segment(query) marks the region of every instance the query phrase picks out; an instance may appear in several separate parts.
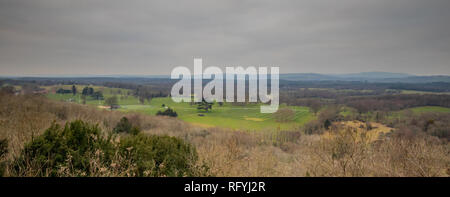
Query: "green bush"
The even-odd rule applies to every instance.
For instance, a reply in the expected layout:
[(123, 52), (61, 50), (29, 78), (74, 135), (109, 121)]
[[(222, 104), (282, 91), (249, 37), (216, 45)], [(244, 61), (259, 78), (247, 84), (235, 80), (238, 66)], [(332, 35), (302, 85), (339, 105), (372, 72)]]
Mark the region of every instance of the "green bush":
[[(62, 128), (58, 124), (54, 124), (41, 135), (26, 144), (20, 155), (13, 161), (12, 166), (13, 173), (17, 176), (29, 175), (36, 176), (84, 176), (115, 175), (120, 176), (124, 175), (129, 176), (203, 176), (207, 175), (207, 169), (205, 166), (197, 167), (196, 163), (198, 159), (195, 148), (176, 137), (148, 135), (141, 134), (122, 136), (119, 142), (113, 142), (113, 136), (104, 136), (97, 125), (93, 126), (82, 121), (78, 120), (67, 124)], [(95, 159), (96, 167), (91, 166), (91, 162)], [(61, 174), (61, 168), (70, 170)], [(97, 168), (100, 166), (105, 171), (99, 172)]]
[(178, 116), (177, 112), (176, 112), (172, 109), (170, 108), (168, 108), (164, 111), (158, 111), (156, 114), (156, 115), (161, 116), (165, 116), (176, 117)]
[(133, 163), (136, 164), (136, 168), (134, 172), (136, 176), (195, 176), (197, 172), (193, 166), (197, 161), (198, 159), (195, 148), (176, 137), (162, 136), (151, 135), (151, 136), (140, 134), (135, 136), (131, 136), (121, 139), (119, 149), (120, 153)]
[(62, 129), (59, 124), (54, 124), (41, 135), (30, 142), (26, 144), (20, 155), (14, 162), (14, 169), (18, 171), (34, 166), (34, 167), (39, 169), (34, 173), (38, 176), (56, 176), (60, 166), (67, 166), (69, 162), (72, 170), (86, 176), (90, 176), (90, 167), (89, 162), (93, 155), (98, 151), (102, 152), (101, 162), (110, 162), (111, 156), (114, 152), (113, 145), (111, 142), (111, 137), (105, 137), (101, 135), (101, 132), (97, 125), (93, 126), (78, 120), (67, 124)]

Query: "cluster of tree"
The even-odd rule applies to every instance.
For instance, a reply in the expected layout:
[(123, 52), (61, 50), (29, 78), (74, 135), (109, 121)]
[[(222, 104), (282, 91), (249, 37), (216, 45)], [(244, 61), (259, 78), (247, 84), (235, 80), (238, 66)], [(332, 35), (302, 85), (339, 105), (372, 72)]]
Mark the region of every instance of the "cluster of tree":
[(366, 97), (350, 97), (339, 100), (337, 102), (357, 109), (359, 113), (365, 113), (371, 111), (391, 111), (420, 106), (435, 106), (450, 107), (450, 95), (438, 95), (426, 94), (422, 95), (418, 94), (400, 94), (398, 95), (386, 95)]
[[(311, 111), (315, 114), (324, 106), (331, 104), (334, 104), (334, 100), (323, 99), (319, 98), (298, 98), (290, 97), (292, 98), (286, 97), (288, 99), (284, 99), (283, 98), (282, 103), (285, 103), (289, 105), (298, 106), (305, 106), (309, 107)], [(282, 99), (281, 97), (280, 100)]]
[(75, 85), (72, 85), (71, 89), (58, 88), (60, 89), (56, 90), (56, 93), (61, 94), (68, 94), (73, 93), (71, 94), (76, 95), (77, 93), (77, 89)]
[(94, 89), (91, 87), (84, 87), (82, 91), (82, 95), (89, 96), (93, 94), (94, 93)]
[(163, 111), (159, 111), (155, 114), (158, 116), (165, 116), (176, 117), (178, 116), (177, 112), (176, 112), (172, 109), (171, 108), (167, 108), (167, 109)]
[(75, 95), (77, 94), (77, 90), (75, 85), (73, 85), (71, 89), (67, 89), (61, 88), (57, 89), (56, 92), (58, 94), (71, 94)]
[(163, 97), (167, 97), (168, 95), (168, 93), (164, 90), (160, 88), (156, 88), (155, 86), (139, 86), (135, 89), (134, 90), (134, 96), (138, 97), (139, 101), (144, 104), (145, 100), (149, 101), (152, 99), (150, 98)]
[(72, 90), (65, 89), (61, 88), (59, 88), (56, 92), (56, 93), (61, 94), (69, 94), (73, 93)]
[(105, 104), (109, 106), (110, 106), (110, 108), (111, 110), (119, 108), (118, 102), (118, 98), (115, 96), (111, 97), (110, 97), (105, 100)]
[(86, 97), (86, 96), (90, 96), (96, 100), (103, 100), (104, 98), (103, 93), (100, 91), (93, 91), (95, 90), (91, 87), (84, 87), (82, 91), (82, 95)]
[(280, 100), (285, 102), (289, 102), (289, 100), (301, 98), (321, 98), (334, 99), (342, 97), (355, 96), (361, 96), (376, 95), (383, 94), (385, 90), (355, 90), (349, 89), (345, 90), (333, 89), (316, 89), (302, 88), (300, 89), (296, 89), (292, 90), (286, 89), (280, 92)]
[(345, 118), (340, 114), (341, 109), (340, 106), (335, 105), (332, 105), (328, 106), (319, 112), (317, 119), (313, 120), (304, 125), (304, 130), (306, 134), (312, 134), (317, 133), (315, 134), (320, 134), (324, 131), (330, 129), (330, 126), (331, 128), (333, 122), (336, 122), (341, 121)]
[(72, 85), (72, 91), (73, 95), (76, 95), (77, 93), (77, 89), (75, 85)]
[(387, 89), (406, 90), (422, 91), (437, 92), (450, 92), (450, 83), (444, 82), (433, 82), (429, 83), (391, 83), (385, 88)]
[(419, 114), (409, 113), (405, 113), (399, 118), (391, 119), (387, 119), (383, 120), (383, 123), (395, 128), (396, 130), (396, 135), (401, 135), (408, 138), (416, 136), (425, 135), (434, 136), (438, 138), (446, 141), (450, 141), (450, 114), (446, 113), (423, 113)]
[[(81, 84), (86, 84), (99, 85), (108, 87), (123, 88), (132, 90), (136, 90), (140, 86), (152, 86), (154, 90), (161, 91), (165, 94), (169, 94), (171, 86), (177, 81), (166, 78), (142, 78), (138, 77), (120, 78), (97, 77), (85, 78), (87, 77), (79, 78), (53, 78), (31, 77), (25, 77), (27, 78), (1, 79), (0, 83), (7, 83), (13, 85), (21, 85), (27, 83), (33, 83), (42, 86), (56, 85), (60, 84), (64, 85)], [(280, 80), (280, 91), (297, 89), (302, 88), (330, 88), (339, 90), (343, 89), (362, 90), (366, 90), (383, 91), (387, 89), (409, 90), (440, 92), (450, 92), (450, 83), (446, 82), (437, 82), (417, 81), (417, 83), (399, 83), (391, 82), (387, 83), (356, 81), (294, 81)]]
[[(389, 89), (404, 90), (428, 91), (433, 92), (450, 92), (450, 83), (446, 82), (437, 82), (425, 83), (427, 82), (417, 83), (381, 83), (353, 81), (290, 81), (280, 80), (280, 91), (291, 90), (297, 90), (301, 88), (329, 88), (337, 90), (370, 90), (381, 93)], [(369, 91), (365, 93), (370, 94)]]
[(16, 91), (14, 87), (12, 86), (4, 86), (0, 88), (0, 93), (9, 94), (14, 94)]

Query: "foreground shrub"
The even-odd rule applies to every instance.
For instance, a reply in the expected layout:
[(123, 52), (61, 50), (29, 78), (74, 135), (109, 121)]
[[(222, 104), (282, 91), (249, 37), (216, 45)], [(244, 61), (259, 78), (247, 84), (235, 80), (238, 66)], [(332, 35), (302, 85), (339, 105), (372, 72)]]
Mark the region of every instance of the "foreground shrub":
[(115, 139), (113, 135), (104, 136), (97, 125), (93, 126), (82, 121), (78, 120), (67, 124), (62, 129), (58, 124), (54, 124), (41, 135), (26, 144), (20, 154), (12, 163), (12, 174), (16, 176), (204, 176), (206, 171), (204, 166), (197, 168), (197, 162), (198, 158), (195, 148), (176, 137), (160, 136), (148, 136), (143, 134), (129, 135), (125, 135)]
[(198, 158), (195, 148), (176, 137), (162, 136), (151, 135), (151, 136), (140, 134), (135, 136), (131, 136), (121, 139), (119, 149), (120, 154), (125, 156), (126, 160), (136, 165), (133, 171), (135, 176), (193, 176), (198, 175), (194, 166), (198, 159)]
[(89, 176), (91, 171), (89, 163), (92, 156), (98, 151), (103, 152), (100, 162), (105, 163), (110, 161), (110, 157), (113, 153), (114, 149), (110, 139), (101, 135), (100, 129), (96, 126), (93, 126), (78, 120), (67, 124), (62, 129), (59, 124), (54, 124), (41, 135), (30, 142), (26, 144), (20, 155), (14, 162), (14, 170), (19, 173), (28, 172), (28, 175), (41, 176), (57, 176), (58, 170), (63, 166), (70, 166), (72, 172), (76, 172), (80, 175), (84, 175)]

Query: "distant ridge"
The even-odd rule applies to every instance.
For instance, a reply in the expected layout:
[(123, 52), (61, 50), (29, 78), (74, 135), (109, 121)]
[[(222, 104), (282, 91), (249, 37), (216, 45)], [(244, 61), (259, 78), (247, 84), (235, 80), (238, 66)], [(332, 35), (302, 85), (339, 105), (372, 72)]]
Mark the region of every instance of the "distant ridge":
[(338, 74), (327, 74), (305, 73), (298, 73), (280, 74), (280, 79), (284, 80), (293, 81), (356, 81), (379, 82), (385, 82), (389, 83), (393, 82), (404, 83), (423, 83), (442, 82), (446, 82), (450, 83), (450, 76), (443, 75), (423, 76), (419, 76), (402, 73), (378, 72), (360, 72), (362, 73)]
[(373, 79), (377, 79), (396, 78), (403, 78), (415, 76), (413, 75), (403, 73), (399, 73), (383, 72), (362, 72), (360, 73), (342, 74), (334, 75), (342, 78), (356, 78)]
[(58, 75), (48, 75), (42, 74), (44, 75), (11, 75), (1, 76), (0, 74), (0, 78), (170, 78), (170, 75), (119, 75), (121, 74), (113, 75), (115, 74), (109, 75), (105, 75), (85, 74), (80, 74), (64, 75), (66, 74)]
[[(307, 73), (288, 73), (280, 74), (280, 80), (293, 81), (361, 81), (365, 82), (388, 83), (424, 83), (443, 82), (450, 83), (450, 76), (444, 75), (420, 76), (402, 73), (380, 72), (362, 72), (360, 73), (338, 74), (329, 74)], [(144, 79), (169, 79), (171, 75), (31, 75), (27, 76), (0, 76), (0, 78), (13, 79), (20, 79), (28, 78), (26, 79), (41, 78), (108, 78), (131, 79), (135, 78)]]

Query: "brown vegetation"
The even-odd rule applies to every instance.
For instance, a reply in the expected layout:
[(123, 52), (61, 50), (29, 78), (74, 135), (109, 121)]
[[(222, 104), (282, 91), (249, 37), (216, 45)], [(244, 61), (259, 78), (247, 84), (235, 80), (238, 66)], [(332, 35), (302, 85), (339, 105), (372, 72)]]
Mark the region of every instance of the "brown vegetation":
[[(98, 125), (103, 132), (112, 133), (114, 128), (124, 115), (134, 125), (138, 126), (144, 134), (166, 135), (178, 137), (193, 145), (197, 151), (199, 159), (193, 166), (206, 166), (210, 169), (207, 174), (196, 174), (196, 176), (449, 176), (450, 157), (448, 144), (434, 137), (426, 136), (415, 136), (407, 138), (400, 135), (385, 135), (375, 141), (369, 140), (363, 135), (359, 134), (350, 128), (332, 127), (330, 132), (334, 132), (333, 138), (318, 134), (306, 135), (303, 130), (295, 131), (278, 131), (246, 132), (234, 131), (218, 128), (204, 128), (196, 127), (174, 118), (162, 116), (148, 116), (140, 114), (126, 114), (77, 104), (52, 101), (40, 96), (13, 95), (5, 93), (0, 93), (0, 139), (8, 139), (8, 151), (3, 160), (7, 162), (5, 176), (15, 176), (11, 173), (11, 161), (18, 156), (23, 148), (24, 144), (41, 134), (55, 122), (62, 124), (74, 120), (81, 120)], [(125, 169), (115, 166), (103, 166), (98, 162), (99, 156), (92, 155), (93, 176), (134, 176)], [(59, 176), (78, 176), (65, 173), (69, 166), (61, 166)], [(364, 127), (361, 132), (366, 132), (369, 127)], [(322, 115), (330, 120), (331, 115)], [(121, 162), (123, 158), (114, 158)], [(33, 174), (23, 174), (28, 177)]]

